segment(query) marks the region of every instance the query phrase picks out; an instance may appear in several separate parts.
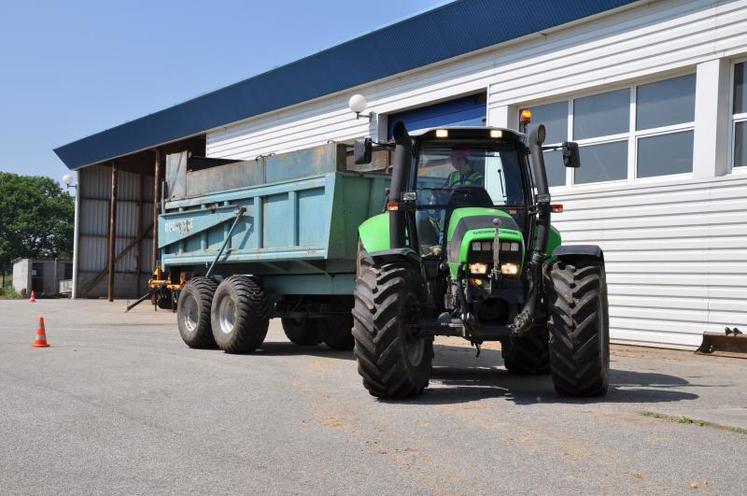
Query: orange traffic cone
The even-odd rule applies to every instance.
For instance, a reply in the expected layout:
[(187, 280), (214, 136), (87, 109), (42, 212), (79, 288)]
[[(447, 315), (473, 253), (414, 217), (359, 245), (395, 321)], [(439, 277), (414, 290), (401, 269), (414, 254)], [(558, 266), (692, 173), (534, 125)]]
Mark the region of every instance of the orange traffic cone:
[(36, 332), (36, 337), (32, 345), (33, 347), (38, 348), (49, 347), (46, 337), (45, 328), (44, 318), (40, 316), (39, 321), (39, 326)]
[(35, 293), (32, 289), (31, 294), (29, 299), (29, 303), (36, 303), (36, 298)]

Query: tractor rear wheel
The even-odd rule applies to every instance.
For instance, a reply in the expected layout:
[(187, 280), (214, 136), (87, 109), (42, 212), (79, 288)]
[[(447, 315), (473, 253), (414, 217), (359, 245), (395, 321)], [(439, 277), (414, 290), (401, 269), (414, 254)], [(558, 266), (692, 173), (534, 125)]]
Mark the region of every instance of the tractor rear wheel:
[(550, 316), (550, 339), (549, 343), (552, 378), (556, 391), (561, 395), (584, 397), (604, 395), (608, 388), (609, 356), (609, 323), (606, 280), (603, 261), (581, 258), (571, 261), (559, 261), (553, 264), (549, 276), (547, 303)]
[(256, 280), (249, 276), (243, 275), (234, 275), (222, 281), (214, 294), (211, 310), (211, 320), (214, 339), (220, 349), (228, 353), (237, 354), (254, 352), (263, 342), (267, 332), (269, 323), (269, 303), (263, 290)]
[(284, 332), (288, 339), (294, 344), (301, 346), (314, 346), (322, 341), (314, 320), (310, 319), (283, 317), (281, 320)]
[[(341, 351), (348, 351), (353, 349), (354, 345), (354, 340), (352, 332), (353, 322), (352, 314), (337, 314), (317, 319), (317, 328), (323, 342), (331, 349)], [(343, 310), (350, 311), (350, 307), (330, 306), (322, 305), (322, 311)]]
[(185, 343), (191, 348), (203, 349), (216, 347), (211, 327), (211, 307), (213, 298), (217, 285), (214, 280), (203, 277), (192, 277), (180, 292), (177, 308), (177, 323), (180, 335)]
[(544, 318), (533, 325), (531, 329), (523, 336), (502, 343), (502, 353), (505, 366), (509, 373), (515, 375), (540, 375), (550, 373), (549, 340), (547, 322)]
[(415, 320), (419, 296), (413, 284), (413, 268), (405, 263), (370, 264), (360, 257), (355, 292), (353, 333), (355, 344), (354, 353), (358, 363), (358, 371), (363, 379), (363, 384), (372, 396), (383, 398), (404, 398), (421, 394), (428, 384), (431, 372), (433, 355), (433, 336), (413, 335), (409, 325)]

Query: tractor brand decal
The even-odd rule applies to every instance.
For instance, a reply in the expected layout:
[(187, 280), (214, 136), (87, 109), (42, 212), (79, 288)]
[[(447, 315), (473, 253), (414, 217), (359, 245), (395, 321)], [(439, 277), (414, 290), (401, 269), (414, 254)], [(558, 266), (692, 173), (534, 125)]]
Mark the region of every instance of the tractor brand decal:
[(188, 233), (190, 233), (193, 229), (192, 218), (187, 218), (187, 219), (172, 221), (167, 221), (164, 226), (167, 233), (178, 233), (182, 235)]

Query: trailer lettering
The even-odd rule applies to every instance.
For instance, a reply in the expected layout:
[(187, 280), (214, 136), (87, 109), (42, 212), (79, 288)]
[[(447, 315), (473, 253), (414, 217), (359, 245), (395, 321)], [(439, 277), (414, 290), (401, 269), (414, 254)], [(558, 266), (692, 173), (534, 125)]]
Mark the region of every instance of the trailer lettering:
[(192, 218), (185, 219), (176, 221), (167, 221), (165, 224), (165, 231), (168, 233), (173, 233), (177, 232), (180, 234), (185, 234), (193, 231)]

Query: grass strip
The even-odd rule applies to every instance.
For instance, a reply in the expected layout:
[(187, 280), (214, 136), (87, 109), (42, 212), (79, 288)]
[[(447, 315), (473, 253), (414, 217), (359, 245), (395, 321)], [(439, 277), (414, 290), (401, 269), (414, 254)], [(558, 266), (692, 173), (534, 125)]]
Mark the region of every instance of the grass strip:
[(747, 435), (747, 429), (740, 427), (729, 426), (699, 419), (695, 419), (684, 416), (674, 416), (651, 411), (641, 411), (639, 415), (646, 417), (654, 418), (680, 424), (691, 424), (703, 427), (709, 427), (732, 432), (740, 434)]

